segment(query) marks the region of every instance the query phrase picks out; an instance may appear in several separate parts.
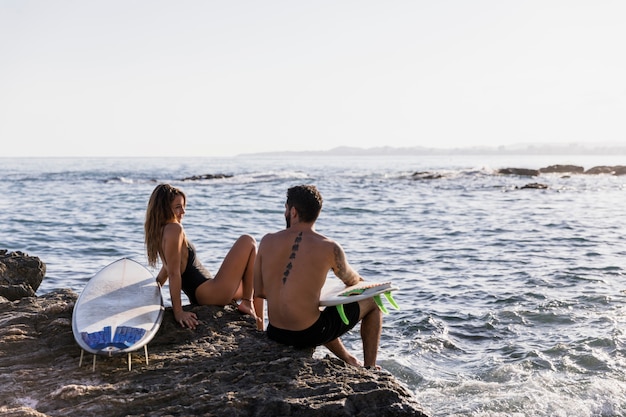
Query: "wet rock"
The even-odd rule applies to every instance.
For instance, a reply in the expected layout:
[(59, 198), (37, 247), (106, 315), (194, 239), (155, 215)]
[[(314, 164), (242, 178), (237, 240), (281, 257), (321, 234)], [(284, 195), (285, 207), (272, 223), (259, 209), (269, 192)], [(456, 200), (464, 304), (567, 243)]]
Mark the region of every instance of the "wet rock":
[(225, 174), (206, 174), (202, 175), (196, 175), (188, 177), (181, 179), (181, 181), (190, 181), (207, 180), (220, 179), (229, 178), (233, 177), (233, 175)]
[(537, 176), (540, 174), (539, 170), (534, 169), (518, 168), (502, 168), (497, 171), (498, 174), (507, 175), (530, 176)]
[(30, 256), (22, 252), (9, 252), (6, 250), (0, 250), (0, 296), (12, 301), (17, 300), (23, 297), (30, 297), (34, 296), (42, 281), (45, 275), (46, 270), (46, 266), (38, 257)]
[(562, 165), (558, 164), (538, 169), (540, 173), (583, 173), (585, 168), (581, 166), (571, 165)]
[(619, 165), (615, 166), (596, 166), (591, 168), (584, 172), (585, 174), (596, 175), (601, 174), (618, 175), (616, 176), (622, 175), (626, 175), (626, 166)]
[(613, 167), (607, 166), (596, 166), (591, 168), (584, 172), (586, 174), (594, 175), (603, 174), (612, 174), (613, 170)]
[(444, 176), (438, 173), (424, 172), (414, 172), (411, 176), (412, 179), (417, 180), (425, 180), (440, 179)]
[(606, 174), (619, 176), (620, 175), (626, 175), (626, 166), (622, 165), (610, 166), (596, 166), (586, 170), (582, 166), (570, 165), (558, 165), (558, 164), (542, 168), (538, 170), (523, 168), (502, 168), (496, 171), (498, 174), (507, 175), (530, 176), (537, 176), (543, 173), (564, 173), (597, 175), (598, 174)]
[(530, 183), (518, 188), (523, 189), (547, 189), (548, 187), (548, 185), (539, 183)]
[(72, 311), (77, 295), (69, 290), (59, 290), (40, 297), (28, 297), (14, 302), (0, 301), (0, 414), (11, 416), (180, 416), (360, 416), (364, 417), (405, 416), (424, 416), (423, 411), (408, 389), (387, 372), (352, 367), (335, 358), (312, 358), (313, 349), (297, 350), (271, 342), (263, 332), (256, 331), (254, 322), (250, 317), (239, 314), (235, 307), (196, 306), (192, 308), (202, 323), (195, 331), (184, 329), (175, 324), (171, 309), (166, 309), (162, 326), (149, 346), (149, 364), (145, 362), (143, 351), (132, 354), (132, 370), (128, 371), (127, 356), (99, 357), (92, 371), (92, 355), (86, 354), (83, 366), (79, 367), (80, 349), (74, 340), (71, 328)]

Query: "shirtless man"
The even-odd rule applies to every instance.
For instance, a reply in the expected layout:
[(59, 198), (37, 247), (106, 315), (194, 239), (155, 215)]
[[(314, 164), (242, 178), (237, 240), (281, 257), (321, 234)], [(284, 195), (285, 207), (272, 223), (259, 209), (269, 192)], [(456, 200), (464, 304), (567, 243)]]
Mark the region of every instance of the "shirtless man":
[(319, 300), (329, 269), (347, 285), (353, 285), (364, 279), (347, 263), (344, 251), (339, 244), (315, 231), (314, 226), (322, 207), (322, 198), (314, 185), (300, 185), (288, 189), (285, 216), (288, 228), (264, 236), (260, 244), (254, 267), (254, 284), (255, 296), (266, 298), (269, 323), (267, 333), (269, 338), (281, 343), (301, 348), (324, 345), (339, 358), (352, 365), (361, 366), (361, 362), (348, 352), (339, 338), (361, 321), (361, 336), (363, 344), (364, 367), (375, 367), (382, 326), (382, 315), (372, 298), (343, 306), (350, 324), (345, 326), (335, 308), (327, 308), (320, 313)]

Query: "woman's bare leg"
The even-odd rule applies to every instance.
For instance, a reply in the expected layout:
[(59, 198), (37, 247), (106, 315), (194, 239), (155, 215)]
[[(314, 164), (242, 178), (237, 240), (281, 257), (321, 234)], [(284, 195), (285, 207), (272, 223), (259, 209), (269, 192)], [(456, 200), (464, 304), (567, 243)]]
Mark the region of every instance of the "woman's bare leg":
[(252, 302), (253, 298), (253, 275), (254, 263), (256, 255), (256, 241), (252, 236), (246, 235), (242, 235), (234, 244), (224, 259), (221, 266), (216, 274), (214, 279), (208, 281), (200, 286), (196, 291), (196, 297), (199, 303), (205, 305), (226, 305), (234, 299), (242, 299), (239, 310), (246, 314), (256, 317), (254, 306)]
[[(257, 319), (257, 329), (263, 330), (264, 320), (264, 307), (262, 298), (253, 298), (254, 288), (254, 264), (256, 256), (256, 241), (250, 236), (253, 246), (253, 250), (247, 260), (247, 265), (242, 279), (232, 299), (240, 299), (242, 300), (238, 307), (239, 311), (245, 314), (248, 314)], [(240, 239), (247, 239), (248, 235), (244, 235)]]

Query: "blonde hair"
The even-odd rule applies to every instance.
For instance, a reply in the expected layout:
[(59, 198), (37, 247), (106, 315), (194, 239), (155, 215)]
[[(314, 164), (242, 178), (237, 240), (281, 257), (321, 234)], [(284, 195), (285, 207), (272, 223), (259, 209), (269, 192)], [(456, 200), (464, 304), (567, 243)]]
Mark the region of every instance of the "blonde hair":
[(175, 216), (171, 206), (172, 202), (176, 196), (182, 196), (186, 205), (186, 196), (181, 190), (168, 184), (161, 184), (156, 187), (152, 193), (147, 207), (144, 227), (145, 237), (145, 243), (149, 266), (156, 267), (160, 255), (162, 255), (162, 239), (163, 229), (166, 223), (170, 222)]

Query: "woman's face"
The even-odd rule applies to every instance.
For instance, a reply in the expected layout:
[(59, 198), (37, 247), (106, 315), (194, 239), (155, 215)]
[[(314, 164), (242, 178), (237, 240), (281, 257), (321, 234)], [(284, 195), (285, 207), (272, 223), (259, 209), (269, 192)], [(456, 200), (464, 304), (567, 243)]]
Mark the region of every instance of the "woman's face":
[(172, 202), (171, 205), (172, 212), (174, 213), (174, 220), (179, 223), (181, 223), (185, 213), (185, 200), (182, 195), (177, 195)]

